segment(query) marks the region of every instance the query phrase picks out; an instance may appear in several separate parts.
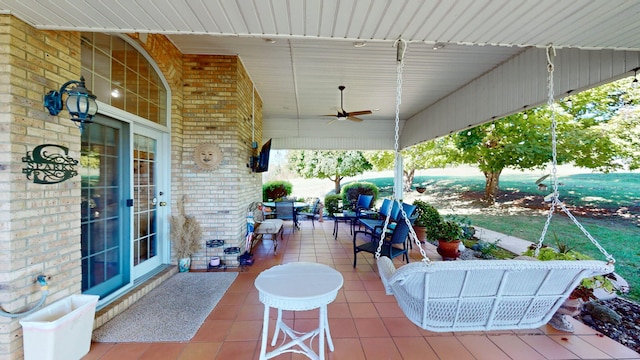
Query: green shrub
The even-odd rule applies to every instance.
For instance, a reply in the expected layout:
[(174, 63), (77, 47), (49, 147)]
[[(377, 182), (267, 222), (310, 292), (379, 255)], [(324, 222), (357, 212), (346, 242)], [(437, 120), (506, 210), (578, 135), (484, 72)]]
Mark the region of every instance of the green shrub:
[(339, 202), (342, 198), (341, 195), (333, 194), (328, 194), (327, 196), (326, 194), (324, 201), (325, 211), (330, 215), (339, 212)]
[(341, 194), (344, 208), (354, 210), (357, 203), (358, 196), (361, 194), (366, 195), (373, 195), (372, 203), (375, 203), (378, 197), (379, 189), (375, 184), (367, 182), (355, 182), (344, 185), (341, 190)]
[(412, 204), (416, 206), (416, 211), (417, 217), (414, 223), (415, 226), (425, 227), (426, 235), (428, 239), (434, 239), (435, 233), (437, 226), (443, 219), (439, 212), (435, 207), (428, 203), (424, 201), (420, 200), (415, 200)]
[(263, 201), (275, 201), (283, 198), (289, 196), (292, 192), (293, 186), (290, 182), (286, 181), (278, 180), (275, 180), (264, 183), (262, 186), (262, 193)]

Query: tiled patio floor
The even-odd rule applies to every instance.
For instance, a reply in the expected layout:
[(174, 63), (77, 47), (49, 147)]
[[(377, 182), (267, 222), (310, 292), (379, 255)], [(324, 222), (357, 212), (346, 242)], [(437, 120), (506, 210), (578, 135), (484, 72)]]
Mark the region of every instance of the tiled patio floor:
[[(308, 261), (326, 264), (340, 271), (344, 278), (344, 286), (337, 298), (328, 308), (329, 323), (335, 348), (335, 352), (327, 352), (327, 359), (359, 360), (398, 359), (450, 359), (454, 360), (475, 359), (640, 359), (639, 354), (598, 333), (581, 323), (574, 321), (575, 333), (570, 334), (557, 331), (548, 326), (531, 330), (478, 333), (434, 333), (420, 329), (405, 318), (392, 296), (385, 295), (370, 254), (359, 254), (357, 269), (352, 268), (353, 256), (351, 238), (348, 227), (341, 223), (337, 241), (332, 237), (333, 221), (316, 222), (315, 231), (308, 220), (302, 223), (301, 230), (292, 232), (290, 223), (285, 223), (285, 235), (278, 247), (278, 255), (274, 256), (271, 240), (265, 240), (254, 247), (255, 264), (247, 271), (241, 273), (191, 341), (182, 343), (93, 343), (89, 354), (82, 359), (117, 360), (135, 360), (258, 359), (259, 355), (263, 308), (253, 283), (257, 275), (263, 270), (275, 265), (297, 261)], [(318, 310), (305, 312), (284, 312), (285, 321), (298, 331), (317, 327)], [(307, 359), (303, 354), (282, 354), (275, 359)], [(412, 261), (420, 260), (420, 253), (413, 251)]]

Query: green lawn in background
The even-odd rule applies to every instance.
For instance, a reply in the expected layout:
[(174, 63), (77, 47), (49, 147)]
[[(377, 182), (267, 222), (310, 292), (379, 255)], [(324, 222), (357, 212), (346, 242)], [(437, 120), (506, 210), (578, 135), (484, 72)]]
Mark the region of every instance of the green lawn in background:
[[(560, 198), (566, 203), (572, 206), (585, 206), (613, 210), (640, 205), (640, 173), (585, 173), (558, 177)], [(609, 218), (599, 219), (577, 217), (579, 222), (617, 261), (616, 272), (623, 276), (631, 285), (631, 292), (625, 297), (640, 302), (640, 228), (637, 222)], [(484, 215), (464, 215), (472, 220), (472, 224), (534, 242), (540, 237), (547, 216), (533, 213), (529, 215)], [(555, 247), (556, 238), (576, 250), (601, 260), (606, 259), (575, 224), (565, 214), (557, 213), (554, 217), (545, 239), (545, 244)], [(484, 191), (484, 176), (479, 172), (477, 176), (417, 176), (413, 183), (428, 185), (430, 193), (447, 192)], [(552, 185), (549, 177), (542, 183), (548, 186), (548, 190), (540, 191), (536, 183), (540, 175), (522, 174), (505, 174), (500, 177), (500, 191), (518, 191), (523, 193), (543, 196), (551, 192)], [(373, 178), (364, 180), (375, 184), (381, 189), (380, 197), (392, 195), (393, 178)]]
[[(640, 237), (640, 227), (634, 225), (629, 222), (612, 221), (586, 218), (577, 218), (579, 222), (597, 242), (601, 244), (604, 249), (616, 259), (616, 272), (628, 281), (631, 286), (631, 291), (625, 296), (636, 301), (640, 301), (640, 247), (638, 241)], [(547, 216), (534, 215), (530, 216), (520, 215), (467, 215), (466, 217), (475, 225), (521, 238), (535, 243), (539, 241)], [(582, 231), (565, 214), (554, 214), (544, 241), (547, 246), (556, 247), (556, 240), (568, 245), (572, 249), (590, 256), (597, 260), (607, 260), (604, 256)]]

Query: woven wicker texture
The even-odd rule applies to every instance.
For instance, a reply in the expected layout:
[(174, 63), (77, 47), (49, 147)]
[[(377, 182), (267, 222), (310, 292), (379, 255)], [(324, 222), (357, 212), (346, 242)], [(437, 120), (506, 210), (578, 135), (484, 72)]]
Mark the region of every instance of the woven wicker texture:
[(378, 269), (387, 293), (395, 295), (397, 301), (407, 317), (414, 323), (424, 329), (438, 332), (519, 329), (527, 329), (536, 328), (547, 323), (551, 317), (582, 279), (593, 276), (613, 272), (613, 266), (601, 261), (532, 261), (510, 260), (481, 260), (438, 262), (430, 265), (422, 262), (412, 263), (396, 269), (391, 260), (381, 256), (378, 262)]

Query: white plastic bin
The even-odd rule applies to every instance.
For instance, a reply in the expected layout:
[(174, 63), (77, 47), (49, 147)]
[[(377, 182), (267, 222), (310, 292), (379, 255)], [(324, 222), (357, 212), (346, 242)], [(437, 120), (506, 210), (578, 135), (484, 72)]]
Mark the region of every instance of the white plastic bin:
[(90, 348), (96, 307), (99, 297), (94, 295), (71, 295), (25, 317), (19, 321), (23, 329), (24, 360), (73, 360), (80, 359), (89, 352)]

